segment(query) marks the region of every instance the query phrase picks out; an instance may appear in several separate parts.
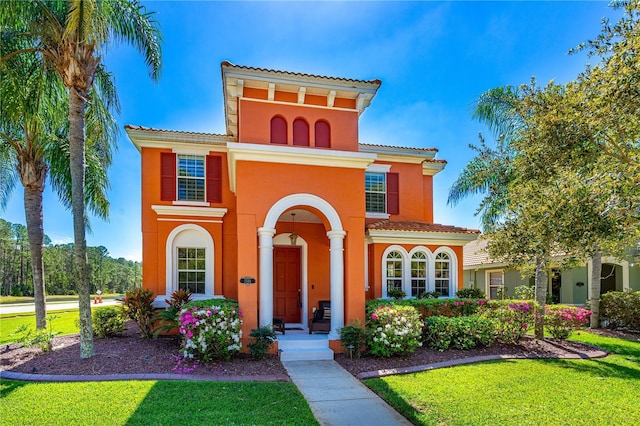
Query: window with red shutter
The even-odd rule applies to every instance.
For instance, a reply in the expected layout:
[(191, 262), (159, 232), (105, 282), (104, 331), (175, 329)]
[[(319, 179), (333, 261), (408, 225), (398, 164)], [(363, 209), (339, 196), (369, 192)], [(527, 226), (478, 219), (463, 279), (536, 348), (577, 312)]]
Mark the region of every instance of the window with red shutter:
[(206, 158), (206, 182), (207, 186), (206, 191), (206, 201), (214, 203), (218, 203), (222, 202), (222, 156), (214, 156), (208, 155)]
[(278, 144), (287, 144), (287, 122), (283, 117), (279, 116), (274, 116), (271, 120), (270, 128), (271, 134), (271, 143)]
[(303, 119), (299, 118), (293, 121), (293, 145), (300, 146), (309, 146), (309, 124)]
[(386, 174), (387, 180), (387, 214), (399, 214), (399, 173), (389, 173)]
[(174, 201), (176, 198), (176, 153), (161, 153), (161, 201)]
[(330, 140), (330, 127), (328, 122), (320, 120), (315, 123), (315, 147), (326, 148), (330, 148), (331, 143)]

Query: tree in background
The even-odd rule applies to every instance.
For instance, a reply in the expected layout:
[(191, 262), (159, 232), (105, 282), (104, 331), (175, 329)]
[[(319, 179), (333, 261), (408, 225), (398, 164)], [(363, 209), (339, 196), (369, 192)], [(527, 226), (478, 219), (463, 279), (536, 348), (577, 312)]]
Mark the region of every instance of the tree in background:
[[(30, 50), (39, 52), (55, 69), (68, 91), (69, 101), (69, 145), (71, 180), (71, 202), (73, 215), (77, 278), (80, 314), (80, 357), (85, 358), (93, 356), (93, 338), (91, 326), (90, 286), (88, 272), (85, 230), (86, 222), (85, 193), (85, 170), (86, 166), (85, 151), (85, 108), (91, 97), (91, 91), (102, 54), (114, 41), (126, 42), (134, 46), (144, 57), (152, 77), (158, 77), (161, 62), (160, 33), (156, 22), (150, 13), (136, 1), (116, 0), (72, 0), (44, 1), (34, 2), (8, 2), (13, 6), (8, 8), (13, 22), (26, 24), (25, 35), (31, 43)], [(26, 49), (15, 54), (30, 51)]]

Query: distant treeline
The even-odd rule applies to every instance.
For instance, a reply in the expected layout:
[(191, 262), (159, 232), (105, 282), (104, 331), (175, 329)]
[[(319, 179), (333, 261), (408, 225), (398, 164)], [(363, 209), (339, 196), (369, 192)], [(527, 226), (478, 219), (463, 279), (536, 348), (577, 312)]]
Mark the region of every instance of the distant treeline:
[[(26, 227), (20, 224), (16, 224), (0, 219), (0, 294), (4, 295), (25, 296), (33, 296), (33, 284), (30, 252)], [(108, 250), (102, 246), (96, 247), (87, 247), (88, 260), (90, 272), (91, 293), (100, 290), (105, 293), (123, 293), (127, 290), (141, 286), (141, 263), (128, 260), (121, 258), (115, 259), (109, 256)], [(44, 264), (44, 273), (46, 293), (50, 295), (61, 295), (76, 294), (74, 257), (74, 244), (64, 244), (52, 245), (49, 237), (45, 235), (45, 244), (43, 252)]]

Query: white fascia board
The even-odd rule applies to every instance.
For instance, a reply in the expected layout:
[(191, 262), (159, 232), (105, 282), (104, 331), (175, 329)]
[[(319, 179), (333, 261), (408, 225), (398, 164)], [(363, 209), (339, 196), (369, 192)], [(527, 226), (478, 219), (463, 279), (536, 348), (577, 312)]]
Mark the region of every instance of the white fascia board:
[(387, 173), (391, 170), (391, 165), (387, 164), (384, 164), (374, 163), (370, 165), (369, 165), (366, 170), (368, 172), (383, 173)]
[(446, 163), (440, 163), (424, 162), (423, 165), (423, 176), (433, 176), (442, 171), (446, 167)]
[(425, 244), (457, 246), (462, 246), (469, 242), (473, 241), (478, 238), (475, 234), (459, 233), (431, 232), (401, 231), (368, 230), (368, 235), (373, 243), (400, 244)]
[(482, 270), (494, 268), (509, 268), (509, 265), (506, 263), (488, 263), (484, 264), (464, 265), (463, 266), (463, 270)]
[(151, 208), (155, 211), (158, 216), (191, 216), (198, 217), (221, 218), (227, 213), (228, 209), (224, 208), (200, 207), (196, 206), (160, 205), (152, 205)]
[(142, 147), (155, 148), (164, 148), (179, 149), (179, 147), (187, 149), (195, 146), (199, 146), (210, 151), (226, 151), (226, 146), (230, 139), (222, 135), (198, 133), (189, 133), (166, 131), (131, 129), (124, 129), (134, 145), (140, 152)]
[(228, 143), (227, 148), (231, 191), (235, 193), (236, 189), (236, 161), (248, 161), (268, 163), (291, 164), (313, 166), (320, 166), (336, 168), (352, 168), (365, 170), (376, 158), (375, 154), (344, 151), (337, 151), (300, 147), (242, 143)]
[[(399, 154), (377, 153), (377, 160), (381, 161), (401, 163), (410, 164), (419, 164), (423, 163), (426, 159), (423, 155), (408, 155), (405, 153)], [(372, 152), (370, 151), (359, 151), (362, 152)]]

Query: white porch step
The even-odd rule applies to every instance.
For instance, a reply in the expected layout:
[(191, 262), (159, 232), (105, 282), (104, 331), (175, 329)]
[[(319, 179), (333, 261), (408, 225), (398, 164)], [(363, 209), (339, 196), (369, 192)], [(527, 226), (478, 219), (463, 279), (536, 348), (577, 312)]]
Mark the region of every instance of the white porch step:
[(282, 361), (320, 360), (334, 360), (334, 353), (329, 347), (327, 336), (321, 335), (308, 336), (283, 336), (278, 338), (278, 347), (281, 352), (280, 357)]

